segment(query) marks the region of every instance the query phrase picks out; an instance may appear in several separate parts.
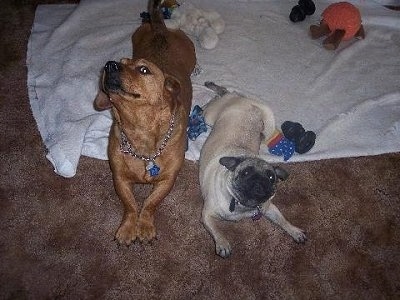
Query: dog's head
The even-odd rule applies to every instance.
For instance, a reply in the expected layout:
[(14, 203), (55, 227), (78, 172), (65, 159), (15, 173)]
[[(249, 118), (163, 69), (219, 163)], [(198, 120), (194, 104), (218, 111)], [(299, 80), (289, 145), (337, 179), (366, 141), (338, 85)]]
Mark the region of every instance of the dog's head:
[(148, 105), (161, 107), (171, 106), (171, 112), (176, 104), (176, 99), (180, 92), (180, 82), (174, 77), (169, 75), (165, 75), (159, 67), (153, 63), (145, 59), (123, 59), (119, 62), (111, 61), (107, 62), (104, 68), (101, 81), (101, 89), (96, 98), (94, 104), (96, 109), (102, 110), (114, 107), (119, 111), (135, 110), (140, 105)]
[(288, 177), (288, 173), (283, 168), (271, 166), (263, 159), (259, 157), (250, 157), (240, 156), (238, 157), (223, 157), (218, 161), (231, 172), (232, 172), (228, 183), (228, 189), (236, 201), (247, 207), (255, 208), (270, 199), (275, 195), (278, 180), (284, 180)]

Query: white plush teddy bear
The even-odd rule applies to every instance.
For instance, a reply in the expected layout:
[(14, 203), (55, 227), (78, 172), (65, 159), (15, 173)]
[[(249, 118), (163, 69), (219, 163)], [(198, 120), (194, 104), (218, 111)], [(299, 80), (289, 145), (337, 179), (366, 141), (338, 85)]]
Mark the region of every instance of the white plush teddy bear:
[(192, 35), (197, 38), (203, 48), (207, 49), (211, 49), (215, 48), (219, 40), (218, 35), (224, 31), (225, 27), (225, 23), (221, 16), (215, 11), (208, 11), (197, 8), (190, 4), (181, 5), (173, 10), (170, 19), (166, 19), (165, 22), (168, 28), (175, 29), (179, 28), (187, 33), (187, 34)]

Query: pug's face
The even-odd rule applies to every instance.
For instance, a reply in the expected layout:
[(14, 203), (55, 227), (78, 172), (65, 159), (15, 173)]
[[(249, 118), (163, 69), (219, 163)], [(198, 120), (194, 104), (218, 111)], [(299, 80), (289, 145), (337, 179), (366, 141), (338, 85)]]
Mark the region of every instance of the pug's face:
[(257, 157), (223, 157), (218, 161), (232, 173), (230, 177), (230, 182), (228, 182), (228, 188), (235, 200), (246, 207), (255, 208), (261, 204), (272, 198), (275, 195), (278, 179), (284, 180), (288, 177), (288, 173), (281, 168), (272, 166), (262, 159)]

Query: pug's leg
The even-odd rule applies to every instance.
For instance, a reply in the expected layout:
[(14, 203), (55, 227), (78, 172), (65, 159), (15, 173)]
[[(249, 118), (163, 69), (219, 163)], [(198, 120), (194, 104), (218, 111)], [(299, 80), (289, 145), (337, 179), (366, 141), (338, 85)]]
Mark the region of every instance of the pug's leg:
[(232, 251), (230, 244), (228, 241), (221, 233), (217, 228), (216, 222), (219, 222), (217, 221), (216, 217), (205, 214), (203, 214), (202, 221), (207, 231), (210, 233), (214, 240), (216, 253), (217, 254), (223, 258), (225, 258), (229, 257)]
[(288, 222), (279, 210), (274, 204), (270, 203), (267, 202), (266, 205), (262, 209), (265, 216), (274, 223), (278, 225), (283, 229), (298, 243), (304, 243), (307, 239), (305, 232), (301, 229), (294, 226), (289, 222)]

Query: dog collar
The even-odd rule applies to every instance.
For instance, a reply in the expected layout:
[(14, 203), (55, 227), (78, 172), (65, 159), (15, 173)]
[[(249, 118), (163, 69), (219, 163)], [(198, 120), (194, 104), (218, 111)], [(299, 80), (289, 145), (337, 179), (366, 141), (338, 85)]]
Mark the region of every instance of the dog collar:
[[(253, 221), (259, 220), (262, 216), (261, 208), (259, 205), (255, 208), (257, 208), (257, 211), (253, 213), (253, 216), (251, 217)], [(243, 204), (242, 204), (233, 197), (232, 198), (229, 207), (229, 211), (232, 212), (235, 210), (236, 204), (240, 204), (244, 206)]]
[(172, 135), (173, 130), (175, 125), (175, 113), (173, 113), (170, 120), (170, 124), (168, 129), (160, 146), (157, 150), (153, 155), (148, 156), (141, 154), (139, 154), (134, 151), (132, 146), (122, 128), (120, 132), (121, 140), (120, 148), (123, 153), (131, 155), (131, 156), (142, 160), (146, 162), (146, 169), (152, 177), (159, 175), (160, 167), (155, 163), (155, 159), (161, 155), (167, 144)]

